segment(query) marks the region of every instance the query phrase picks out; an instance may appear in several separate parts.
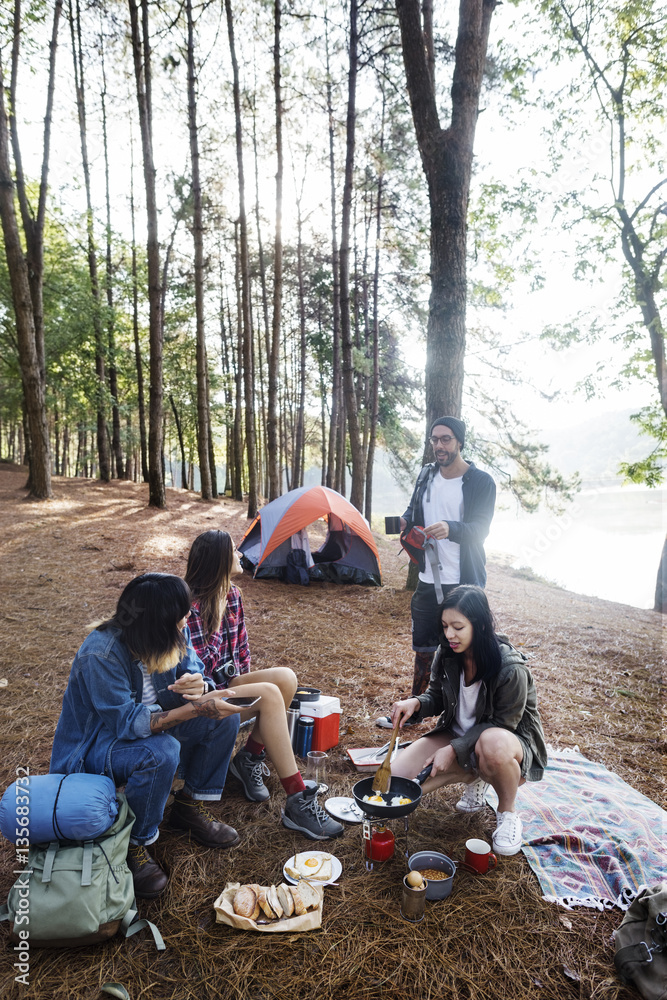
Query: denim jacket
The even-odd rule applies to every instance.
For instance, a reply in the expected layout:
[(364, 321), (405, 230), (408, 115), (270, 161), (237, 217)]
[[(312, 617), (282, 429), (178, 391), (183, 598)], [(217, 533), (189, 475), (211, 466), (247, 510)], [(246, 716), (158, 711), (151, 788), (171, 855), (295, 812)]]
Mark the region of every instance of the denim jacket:
[[(88, 635), (74, 658), (55, 734), (50, 765), (51, 773), (68, 773), (86, 770), (93, 773), (104, 773), (108, 768), (110, 751), (117, 740), (136, 740), (151, 737), (150, 709), (142, 704), (143, 678), (139, 662), (133, 659), (118, 630), (111, 628), (103, 631), (95, 630)], [(203, 664), (195, 654), (187, 627), (182, 631), (188, 645), (185, 654), (176, 667), (168, 671), (151, 675), (161, 709), (167, 710), (187, 704), (186, 700), (166, 688), (185, 672), (203, 674)], [(212, 689), (211, 682), (206, 679), (207, 688)]]
[[(535, 685), (524, 655), (510, 644), (506, 636), (498, 634), (503, 664), (498, 674), (481, 683), (476, 708), (476, 723), (461, 736), (456, 736), (450, 741), (460, 766), (467, 771), (471, 770), (470, 756), (482, 731), (495, 726), (509, 730), (521, 738), (531, 750), (530, 767), (524, 776), (530, 781), (540, 781), (547, 762), (547, 750), (537, 704)], [(433, 715), (440, 715), (434, 732), (450, 730), (455, 719), (459, 693), (460, 675), (459, 661), (440, 645), (433, 659), (430, 682), (426, 692), (419, 696), (420, 710), (413, 717), (416, 722)]]

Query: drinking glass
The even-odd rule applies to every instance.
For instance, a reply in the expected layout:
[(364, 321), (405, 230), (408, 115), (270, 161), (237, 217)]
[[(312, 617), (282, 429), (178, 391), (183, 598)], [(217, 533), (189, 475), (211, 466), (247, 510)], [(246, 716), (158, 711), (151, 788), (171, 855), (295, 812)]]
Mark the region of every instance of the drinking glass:
[(306, 759), (306, 764), (305, 779), (317, 782), (319, 793), (324, 793), (329, 789), (326, 780), (328, 754), (323, 751), (308, 751)]

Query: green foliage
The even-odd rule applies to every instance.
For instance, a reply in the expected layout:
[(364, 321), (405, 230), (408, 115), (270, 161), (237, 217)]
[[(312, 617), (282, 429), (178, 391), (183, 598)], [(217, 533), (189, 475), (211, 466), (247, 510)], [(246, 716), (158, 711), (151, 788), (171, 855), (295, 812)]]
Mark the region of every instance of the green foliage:
[(637, 424), (645, 434), (657, 442), (654, 448), (646, 458), (632, 463), (621, 463), (620, 470), (626, 482), (644, 484), (650, 487), (657, 487), (663, 484), (665, 477), (665, 464), (667, 460), (667, 421), (662, 411), (657, 405), (644, 407), (641, 411), (631, 416), (631, 420)]

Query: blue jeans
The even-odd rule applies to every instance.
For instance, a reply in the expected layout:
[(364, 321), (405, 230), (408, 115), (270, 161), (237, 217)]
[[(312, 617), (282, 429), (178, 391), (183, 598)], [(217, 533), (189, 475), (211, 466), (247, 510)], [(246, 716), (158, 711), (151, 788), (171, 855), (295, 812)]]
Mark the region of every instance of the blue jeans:
[[(418, 653), (434, 653), (439, 646), (442, 634), (442, 629), (440, 617), (441, 609), (436, 597), (434, 585), (419, 580), (411, 599), (412, 637), (412, 650)], [(459, 584), (442, 584), (443, 597), (448, 595)]]
[(125, 784), (125, 795), (136, 817), (131, 839), (135, 843), (147, 845), (158, 839), (158, 829), (177, 769), (180, 762), (185, 783), (184, 792), (195, 799), (217, 801), (221, 797), (239, 726), (239, 715), (232, 715), (225, 719), (195, 718), (182, 723), (167, 732), (155, 734), (144, 739), (115, 741), (109, 755), (111, 776), (117, 786)]

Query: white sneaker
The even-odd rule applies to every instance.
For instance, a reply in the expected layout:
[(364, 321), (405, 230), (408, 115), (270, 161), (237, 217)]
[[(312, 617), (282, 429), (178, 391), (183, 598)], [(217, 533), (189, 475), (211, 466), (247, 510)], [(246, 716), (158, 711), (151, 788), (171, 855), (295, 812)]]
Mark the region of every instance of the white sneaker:
[(479, 811), (486, 806), (486, 793), (490, 784), (479, 778), (474, 781), (466, 785), (462, 796), (455, 806), (456, 810), (466, 813), (471, 813)]
[(497, 826), (493, 836), (493, 848), (497, 854), (508, 856), (514, 855), (519, 852), (522, 842), (522, 821), (518, 813), (509, 811), (505, 812), (497, 812)]

